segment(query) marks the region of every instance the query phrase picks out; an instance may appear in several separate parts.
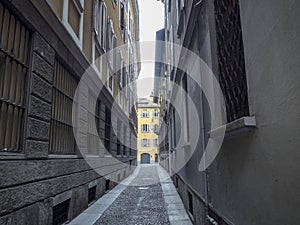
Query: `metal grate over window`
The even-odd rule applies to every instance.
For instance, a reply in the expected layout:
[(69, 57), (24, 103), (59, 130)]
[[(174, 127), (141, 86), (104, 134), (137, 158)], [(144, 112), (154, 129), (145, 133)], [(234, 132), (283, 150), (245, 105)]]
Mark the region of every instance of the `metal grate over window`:
[(68, 215), (70, 200), (67, 200), (53, 207), (53, 225), (59, 225), (63, 224), (68, 221)]
[(30, 47), (31, 34), (28, 28), (0, 2), (0, 134), (0, 151), (13, 152), (21, 152), (22, 144), (21, 145), (22, 139), (25, 105), (26, 100), (25, 96), (27, 83), (29, 61)]
[(96, 186), (89, 188), (88, 191), (88, 204), (89, 204), (96, 200)]
[(78, 82), (76, 78), (57, 60), (55, 60), (54, 71), (53, 93), (52, 100), (52, 111), (51, 126), (50, 143), (50, 147), (49, 152), (53, 154), (74, 154), (76, 146), (74, 137), (73, 133), (72, 120), (72, 109), (73, 99)]
[[(91, 92), (89, 95), (88, 114), (88, 154), (96, 155), (99, 153), (100, 145), (100, 141), (99, 139), (98, 132), (100, 129), (100, 113), (101, 103)], [(94, 133), (92, 127), (93, 127), (93, 123), (97, 124), (96, 125), (96, 129)]]
[(109, 108), (107, 106), (105, 109), (105, 148), (107, 152), (110, 152), (111, 150), (110, 143), (111, 145), (111, 112)]
[(239, 0), (214, 0), (215, 9), (216, 29), (218, 50), (219, 72), (219, 79), (221, 88), (223, 92), (226, 104), (227, 114), (227, 121), (231, 122), (239, 118), (249, 115), (248, 97), (245, 67), (244, 52), (240, 17)]

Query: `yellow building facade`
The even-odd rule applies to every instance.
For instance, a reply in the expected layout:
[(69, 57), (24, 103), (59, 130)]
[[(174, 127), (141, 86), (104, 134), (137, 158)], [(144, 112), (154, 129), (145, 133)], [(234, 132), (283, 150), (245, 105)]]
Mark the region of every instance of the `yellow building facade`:
[(145, 98), (139, 99), (138, 104), (138, 136), (137, 145), (138, 151), (137, 158), (138, 162), (142, 164), (146, 164), (158, 162), (158, 145), (159, 145), (157, 132), (159, 123), (159, 109), (157, 104), (153, 102), (153, 97)]

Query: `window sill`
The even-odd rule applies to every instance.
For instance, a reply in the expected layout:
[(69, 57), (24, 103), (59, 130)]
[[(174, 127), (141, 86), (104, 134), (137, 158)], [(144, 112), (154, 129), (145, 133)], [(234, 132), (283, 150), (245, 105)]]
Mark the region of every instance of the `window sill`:
[(185, 151), (189, 151), (191, 146), (190, 142), (184, 142), (182, 146), (182, 147)]
[(7, 160), (14, 159), (12, 160), (19, 159), (26, 159), (26, 158), (25, 154), (21, 153), (7, 152), (0, 152), (0, 160)]
[(76, 159), (83, 158), (76, 155), (59, 155), (51, 154), (53, 155), (48, 155), (48, 159)]
[(256, 121), (255, 116), (246, 116), (248, 117), (243, 117), (213, 130), (209, 132), (210, 136), (215, 137), (220, 135), (221, 131), (225, 126), (226, 131), (225, 132), (225, 138), (229, 138), (241, 135), (249, 132), (255, 129), (256, 127)]

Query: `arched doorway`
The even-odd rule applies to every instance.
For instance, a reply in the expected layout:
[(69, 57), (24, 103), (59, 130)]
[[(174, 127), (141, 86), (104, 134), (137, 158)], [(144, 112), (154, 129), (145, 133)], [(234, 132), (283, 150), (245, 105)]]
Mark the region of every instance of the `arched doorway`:
[(142, 153), (144, 154), (141, 154), (141, 164), (150, 164), (150, 154), (146, 153)]

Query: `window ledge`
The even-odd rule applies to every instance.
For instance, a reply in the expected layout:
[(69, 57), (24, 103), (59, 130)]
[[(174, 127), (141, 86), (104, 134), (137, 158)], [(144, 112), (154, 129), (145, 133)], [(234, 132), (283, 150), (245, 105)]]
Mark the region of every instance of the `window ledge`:
[(210, 136), (216, 136), (220, 135), (221, 130), (225, 128), (226, 129), (225, 134), (225, 138), (228, 138), (240, 135), (252, 131), (255, 127), (256, 129), (256, 121), (255, 116), (246, 116), (248, 117), (243, 117), (213, 130), (209, 132)]
[(48, 155), (48, 159), (79, 159), (80, 157), (76, 155), (60, 155), (50, 154), (52, 155)]
[(182, 147), (185, 151), (189, 151), (191, 146), (190, 142), (184, 142), (182, 146)]
[(25, 155), (23, 153), (19, 153), (7, 152), (2, 151), (1, 153), (0, 151), (0, 160), (4, 159), (5, 160), (14, 159), (12, 160), (19, 159), (26, 159)]

